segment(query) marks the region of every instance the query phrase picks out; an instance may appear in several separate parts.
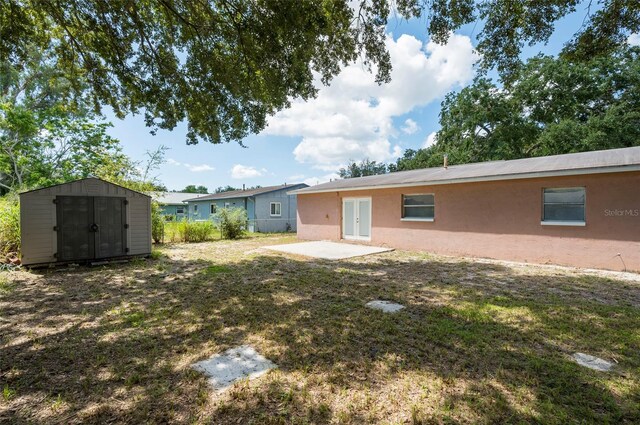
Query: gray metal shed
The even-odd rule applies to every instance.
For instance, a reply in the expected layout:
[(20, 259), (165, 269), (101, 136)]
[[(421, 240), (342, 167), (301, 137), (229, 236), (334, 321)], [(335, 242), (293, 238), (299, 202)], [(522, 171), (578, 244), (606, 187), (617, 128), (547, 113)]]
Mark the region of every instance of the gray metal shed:
[(92, 177), (66, 183), (20, 193), (21, 246), (22, 256), (22, 264), (28, 265), (61, 262), (82, 262), (102, 259), (144, 255), (151, 254), (151, 197), (146, 195), (97, 178)]

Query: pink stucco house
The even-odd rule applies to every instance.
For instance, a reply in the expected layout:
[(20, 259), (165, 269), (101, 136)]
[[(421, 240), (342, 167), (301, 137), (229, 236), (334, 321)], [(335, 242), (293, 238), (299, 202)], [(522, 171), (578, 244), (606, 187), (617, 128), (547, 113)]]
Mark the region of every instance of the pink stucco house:
[(619, 270), (640, 271), (640, 147), (627, 148), (506, 161), (499, 161), (423, 169), (367, 177), (338, 180), (295, 191), (298, 198), (297, 221), (297, 237), (304, 240), (348, 240), (403, 249), (420, 250), (443, 254), (484, 257), (508, 260)]

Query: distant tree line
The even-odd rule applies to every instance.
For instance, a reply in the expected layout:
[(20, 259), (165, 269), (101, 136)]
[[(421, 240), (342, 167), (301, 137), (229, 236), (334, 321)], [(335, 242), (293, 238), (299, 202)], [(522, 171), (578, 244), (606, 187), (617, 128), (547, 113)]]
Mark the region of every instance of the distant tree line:
[[(184, 189), (178, 192), (190, 193), (205, 194), (209, 193), (208, 188), (202, 185), (187, 185)], [(224, 186), (217, 187), (213, 192), (217, 194), (220, 193), (240, 190), (242, 189), (228, 185)], [(244, 189), (248, 190), (257, 189), (261, 187), (260, 185), (256, 185)]]

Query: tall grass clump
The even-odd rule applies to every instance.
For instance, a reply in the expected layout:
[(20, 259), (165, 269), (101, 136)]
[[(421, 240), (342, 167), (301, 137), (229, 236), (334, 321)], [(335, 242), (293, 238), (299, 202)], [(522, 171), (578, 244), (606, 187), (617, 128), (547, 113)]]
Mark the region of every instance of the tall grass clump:
[(246, 210), (239, 208), (222, 208), (216, 215), (221, 233), (223, 239), (237, 239), (244, 235), (246, 231), (248, 222)]
[(211, 221), (188, 221), (185, 220), (181, 221), (164, 223), (165, 241), (170, 242), (201, 242), (215, 239), (216, 227)]
[(17, 254), (20, 250), (20, 214), (19, 199), (16, 194), (8, 194), (0, 198), (0, 253), (3, 257), (13, 253)]

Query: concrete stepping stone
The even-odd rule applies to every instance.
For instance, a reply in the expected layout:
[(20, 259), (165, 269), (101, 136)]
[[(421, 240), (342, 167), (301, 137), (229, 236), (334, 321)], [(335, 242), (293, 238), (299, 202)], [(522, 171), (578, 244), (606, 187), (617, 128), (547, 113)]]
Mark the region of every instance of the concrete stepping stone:
[(614, 365), (606, 360), (583, 353), (576, 353), (572, 356), (578, 364), (585, 367), (595, 370), (605, 372), (610, 371)]
[(366, 302), (366, 306), (370, 308), (380, 310), (386, 313), (394, 313), (399, 311), (405, 307), (403, 305), (389, 301), (381, 300), (374, 300), (367, 303)]
[(208, 381), (213, 388), (219, 392), (224, 391), (237, 381), (245, 378), (254, 379), (264, 374), (269, 370), (278, 366), (255, 351), (253, 347), (247, 345), (243, 345), (212, 356), (210, 358), (193, 364), (192, 368), (203, 373), (209, 378)]

